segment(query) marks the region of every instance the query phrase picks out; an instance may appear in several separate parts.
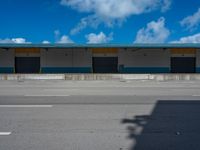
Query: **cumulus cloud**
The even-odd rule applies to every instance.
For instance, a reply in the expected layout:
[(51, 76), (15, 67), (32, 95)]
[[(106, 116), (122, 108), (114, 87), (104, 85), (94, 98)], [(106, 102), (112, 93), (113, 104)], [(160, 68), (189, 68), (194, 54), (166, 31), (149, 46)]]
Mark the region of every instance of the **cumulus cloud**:
[(186, 29), (190, 30), (194, 30), (195, 29), (199, 26), (200, 22), (200, 9), (199, 7), (198, 11), (193, 14), (194, 15), (188, 16), (185, 18), (180, 22), (181, 26), (186, 27)]
[(170, 34), (170, 32), (165, 26), (165, 18), (162, 17), (157, 20), (159, 21), (152, 21), (147, 24), (146, 28), (144, 28), (140, 29), (137, 33), (136, 40), (135, 39), (134, 43), (162, 43), (166, 41)]
[(169, 9), (171, 5), (171, 0), (61, 0), (60, 4), (66, 6), (71, 7), (71, 8), (80, 12), (88, 13), (89, 15), (86, 17), (82, 18), (80, 22), (78, 24), (71, 32), (73, 34), (80, 32), (83, 29), (88, 26), (97, 26), (101, 23), (103, 22), (104, 24), (108, 26), (112, 26), (116, 23), (124, 21), (124, 20), (132, 15), (138, 15), (144, 13), (150, 12), (154, 10), (159, 9), (163, 12)]
[(46, 44), (50, 44), (50, 42), (46, 40), (45, 40), (41, 43)]
[(70, 38), (70, 37), (66, 35), (62, 35), (61, 37), (61, 34), (59, 30), (55, 30), (54, 32), (56, 44), (57, 43), (63, 44), (68, 43), (74, 43)]
[(67, 43), (75, 43), (66, 35), (65, 35), (61, 36), (61, 37), (56, 43), (64, 44)]
[(170, 43), (200, 43), (200, 33), (193, 35), (180, 38), (181, 39), (177, 41), (173, 41)]
[(87, 35), (86, 34), (87, 43), (91, 44), (94, 43), (92, 44), (99, 43), (107, 43), (113, 40), (113, 33), (110, 33), (108, 36), (106, 35), (102, 32), (98, 33), (100, 34), (91, 33)]
[(27, 42), (26, 39), (22, 38), (15, 38), (9, 39), (11, 38), (8, 38), (4, 39), (0, 39), (0, 43), (8, 43), (15, 44), (13, 43), (18, 44), (27, 44), (32, 42)]

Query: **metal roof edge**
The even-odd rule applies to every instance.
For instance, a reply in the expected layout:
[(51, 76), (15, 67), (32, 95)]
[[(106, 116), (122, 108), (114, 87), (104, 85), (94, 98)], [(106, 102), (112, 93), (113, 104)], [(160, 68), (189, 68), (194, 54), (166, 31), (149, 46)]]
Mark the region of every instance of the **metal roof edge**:
[(28, 44), (30, 43), (24, 44), (14, 44), (4, 43), (0, 43), (0, 48), (19, 48), (17, 47), (24, 48), (99, 48), (107, 48), (115, 47), (124, 48), (200, 48), (200, 43), (172, 43), (162, 44), (155, 43), (151, 44), (147, 43), (127, 44)]

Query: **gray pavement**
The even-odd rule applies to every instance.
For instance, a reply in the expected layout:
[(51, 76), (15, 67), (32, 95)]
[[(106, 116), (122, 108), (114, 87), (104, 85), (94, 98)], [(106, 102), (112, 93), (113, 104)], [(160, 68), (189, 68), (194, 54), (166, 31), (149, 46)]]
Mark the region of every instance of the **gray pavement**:
[[(200, 145), (199, 141), (200, 137), (200, 82), (196, 81), (167, 81), (169, 82), (143, 81), (57, 81), (31, 80), (29, 81), (0, 81), (0, 150), (81, 150), (174, 150), (200, 150)], [(7, 135), (2, 135), (5, 133), (10, 133)]]

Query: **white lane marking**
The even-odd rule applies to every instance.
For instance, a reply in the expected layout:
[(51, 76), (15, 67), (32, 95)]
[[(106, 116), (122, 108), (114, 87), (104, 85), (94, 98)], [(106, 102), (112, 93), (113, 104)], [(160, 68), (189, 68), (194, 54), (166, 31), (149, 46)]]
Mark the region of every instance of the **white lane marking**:
[(23, 95), (26, 97), (67, 97), (71, 95), (69, 95)]
[(0, 105), (0, 108), (49, 108), (53, 107), (53, 105)]
[(0, 136), (4, 136), (11, 135), (11, 132), (0, 132)]

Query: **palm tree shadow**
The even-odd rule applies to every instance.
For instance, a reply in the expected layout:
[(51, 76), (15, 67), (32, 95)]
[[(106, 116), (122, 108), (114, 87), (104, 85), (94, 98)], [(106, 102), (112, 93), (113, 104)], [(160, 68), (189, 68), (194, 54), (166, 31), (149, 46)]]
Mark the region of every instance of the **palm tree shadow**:
[(124, 118), (121, 122), (128, 125), (127, 129), (129, 133), (128, 139), (129, 138), (135, 141), (130, 150), (200, 150), (200, 101), (184, 100), (185, 101), (180, 100), (172, 101), (167, 100), (163, 101), (164, 100), (157, 102), (154, 109), (150, 115), (146, 116), (136, 116), (132, 119)]

